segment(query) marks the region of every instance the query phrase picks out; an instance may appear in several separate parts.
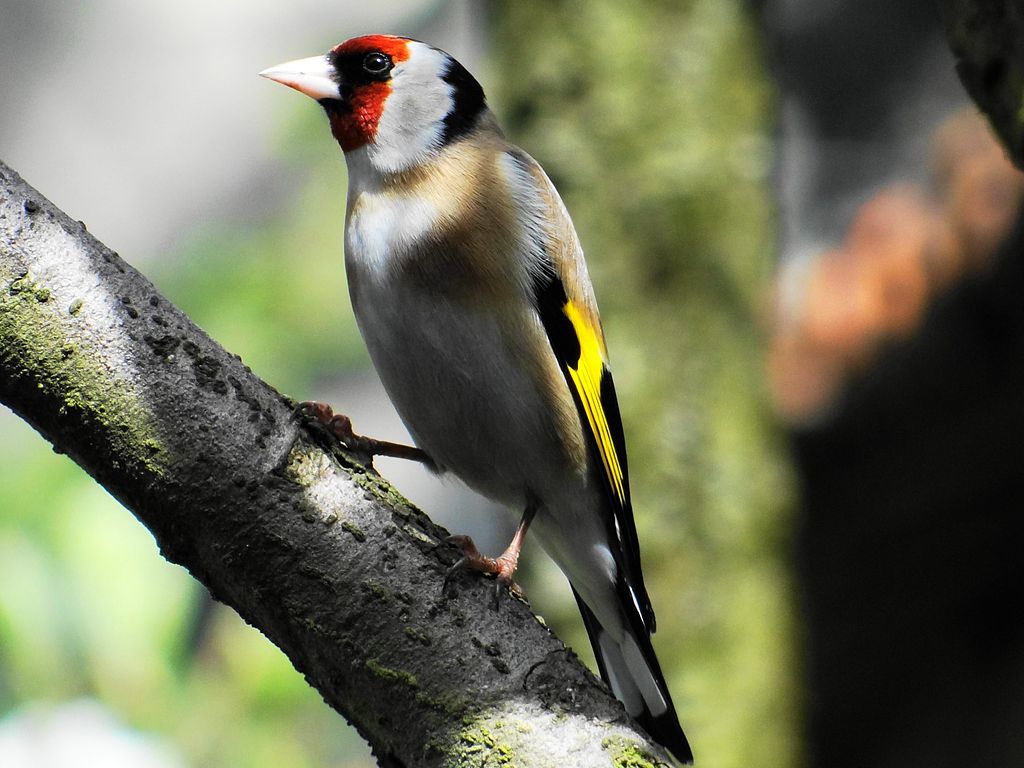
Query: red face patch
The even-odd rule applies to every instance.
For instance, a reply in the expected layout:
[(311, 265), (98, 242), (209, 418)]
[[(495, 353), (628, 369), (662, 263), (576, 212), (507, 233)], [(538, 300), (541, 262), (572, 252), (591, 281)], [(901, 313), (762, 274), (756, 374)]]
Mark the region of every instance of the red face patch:
[(363, 54), (375, 51), (379, 51), (391, 57), (395, 63), (406, 60), (409, 56), (408, 45), (409, 39), (390, 35), (367, 35), (351, 39), (335, 47), (332, 52), (340, 54)]
[(364, 69), (363, 63), (367, 54), (380, 53), (390, 58), (391, 62), (396, 65), (409, 58), (408, 39), (385, 35), (369, 35), (349, 40), (335, 47), (329, 54), (341, 79), (345, 106), (339, 110), (328, 110), (332, 133), (344, 151), (354, 150), (374, 140), (386, 100), (391, 91), (390, 79), (381, 79), (368, 74)]
[(384, 104), (391, 89), (389, 83), (381, 82), (356, 87), (351, 98), (347, 102), (349, 109), (344, 111), (336, 110), (328, 110), (331, 132), (346, 153), (365, 145), (374, 139)]

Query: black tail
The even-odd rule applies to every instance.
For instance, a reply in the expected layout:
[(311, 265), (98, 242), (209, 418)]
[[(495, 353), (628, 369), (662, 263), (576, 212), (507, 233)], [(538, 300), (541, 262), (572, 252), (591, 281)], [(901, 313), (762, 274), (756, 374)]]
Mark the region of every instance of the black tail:
[(628, 622), (623, 643), (617, 643), (601, 625), (594, 614), (574, 590), (575, 595), (596, 657), (602, 678), (611, 688), (616, 697), (624, 704), (628, 713), (639, 722), (652, 738), (667, 749), (684, 764), (692, 764), (694, 755), (679, 722), (647, 630), (631, 628)]

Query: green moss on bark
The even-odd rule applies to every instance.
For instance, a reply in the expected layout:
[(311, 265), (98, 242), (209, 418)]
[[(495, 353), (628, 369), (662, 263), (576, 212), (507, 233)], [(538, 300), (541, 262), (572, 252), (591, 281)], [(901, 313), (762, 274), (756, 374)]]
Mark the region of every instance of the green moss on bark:
[(390, 682), (398, 683), (411, 688), (418, 688), (418, 681), (415, 675), (407, 671), (385, 666), (376, 659), (370, 658), (366, 663), (366, 667), (374, 674), (380, 678)]
[(494, 768), (511, 766), (514, 761), (515, 750), (512, 745), (501, 738), (504, 727), (494, 730), (480, 722), (475, 722), (470, 726), (465, 728), (460, 732), (453, 748), (450, 753), (450, 766), (472, 766), (480, 768)]
[(602, 740), (602, 746), (610, 755), (615, 768), (668, 768), (668, 764), (660, 760), (634, 741), (618, 737), (610, 737)]
[(145, 403), (137, 394), (129, 377), (119, 373), (118, 366), (129, 365), (127, 361), (110, 362), (109, 349), (94, 347), (89, 334), (70, 323), (78, 321), (52, 300), (53, 292), (29, 271), (16, 276), (0, 277), (0, 355), (12, 381), (22, 377), (35, 382), (41, 396), (60, 402), (59, 413), (70, 421), (94, 423), (115, 446), (115, 451), (153, 476), (160, 476), (170, 459)]

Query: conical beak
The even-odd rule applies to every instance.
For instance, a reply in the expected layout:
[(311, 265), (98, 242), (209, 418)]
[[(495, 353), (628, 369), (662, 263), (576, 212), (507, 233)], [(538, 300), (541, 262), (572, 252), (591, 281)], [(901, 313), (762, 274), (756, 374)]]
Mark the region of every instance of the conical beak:
[(291, 61), (265, 69), (259, 75), (281, 83), (305, 94), (318, 101), (325, 99), (332, 99), (336, 100), (340, 98), (339, 83), (334, 79), (336, 72), (326, 55), (321, 55), (303, 59)]

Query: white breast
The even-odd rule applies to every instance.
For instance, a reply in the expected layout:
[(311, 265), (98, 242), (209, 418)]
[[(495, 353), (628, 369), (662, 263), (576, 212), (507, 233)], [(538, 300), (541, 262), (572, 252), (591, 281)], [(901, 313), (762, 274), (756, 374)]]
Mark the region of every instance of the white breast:
[(371, 279), (384, 280), (388, 271), (396, 260), (408, 253), (436, 226), (440, 213), (436, 205), (421, 196), (396, 194), (371, 185), (351, 183), (345, 237), (347, 260), (356, 261)]
[(356, 254), (363, 267), (376, 277), (382, 279), (393, 260), (410, 251), (434, 226), (439, 214), (437, 208), (427, 200), (415, 196), (369, 195), (363, 195), (350, 216), (346, 234), (346, 245), (350, 253)]

